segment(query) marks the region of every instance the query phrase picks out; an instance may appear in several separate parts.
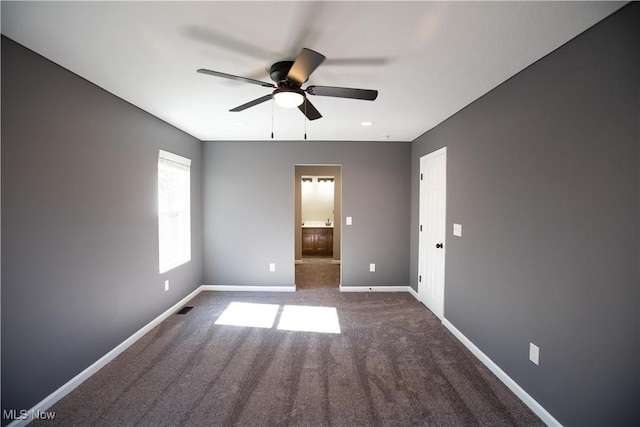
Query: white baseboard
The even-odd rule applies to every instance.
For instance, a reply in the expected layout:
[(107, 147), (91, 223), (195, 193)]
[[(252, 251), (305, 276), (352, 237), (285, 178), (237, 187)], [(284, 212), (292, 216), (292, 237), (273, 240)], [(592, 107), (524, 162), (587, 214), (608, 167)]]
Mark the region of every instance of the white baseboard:
[(371, 287), (365, 286), (342, 286), (342, 284), (339, 288), (341, 292), (409, 292), (409, 286), (369, 286)]
[(23, 419), (13, 421), (7, 426), (12, 427), (24, 426), (31, 422), (37, 414), (43, 413), (57, 402), (68, 394), (133, 344), (148, 332), (183, 306), (201, 291), (202, 285), (196, 289), (132, 335), (128, 338), (59, 388), (53, 392), (29, 410), (27, 416)]
[(417, 300), (420, 301), (418, 294), (410, 285), (408, 288), (408, 292)]
[(204, 285), (199, 288), (204, 291), (247, 291), (270, 292), (295, 292), (296, 289), (295, 286), (250, 286), (228, 285)]
[(454, 326), (447, 319), (443, 319), (443, 325), (452, 332), (453, 335), (461, 342), (494, 374), (543, 421), (547, 426), (562, 426), (559, 422), (522, 388), (497, 365)]

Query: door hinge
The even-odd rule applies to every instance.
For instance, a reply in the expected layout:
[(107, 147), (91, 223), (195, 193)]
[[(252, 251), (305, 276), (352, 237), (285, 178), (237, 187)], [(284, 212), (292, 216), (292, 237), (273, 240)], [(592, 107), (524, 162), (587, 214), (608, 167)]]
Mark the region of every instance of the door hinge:
[(421, 173), (420, 175), (420, 179), (422, 182), (423, 178), (423, 173)]
[(422, 231), (422, 225), (420, 225), (419, 230)]
[(419, 282), (421, 282), (422, 278), (421, 274), (420, 276), (419, 274)]

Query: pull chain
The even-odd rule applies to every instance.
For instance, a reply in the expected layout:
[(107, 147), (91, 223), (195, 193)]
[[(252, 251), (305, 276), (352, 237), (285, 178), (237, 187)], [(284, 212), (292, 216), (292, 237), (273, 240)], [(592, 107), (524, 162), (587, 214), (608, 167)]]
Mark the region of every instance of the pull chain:
[[(305, 98), (304, 105), (304, 119), (303, 117), (304, 123), (304, 140), (307, 140), (307, 103)], [(271, 123), (271, 139), (274, 139), (274, 103), (272, 100)]]
[(307, 134), (306, 130), (307, 124), (307, 103), (305, 98), (304, 103), (304, 108), (305, 112), (303, 120), (304, 120), (304, 140), (307, 140)]

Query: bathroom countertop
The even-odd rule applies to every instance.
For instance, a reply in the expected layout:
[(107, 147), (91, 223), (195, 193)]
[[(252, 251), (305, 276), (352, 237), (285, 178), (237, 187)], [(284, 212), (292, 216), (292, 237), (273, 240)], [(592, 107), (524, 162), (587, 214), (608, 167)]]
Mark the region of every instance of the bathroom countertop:
[(302, 228), (334, 228), (334, 224), (332, 220), (329, 226), (328, 224), (327, 226), (326, 221), (303, 221)]

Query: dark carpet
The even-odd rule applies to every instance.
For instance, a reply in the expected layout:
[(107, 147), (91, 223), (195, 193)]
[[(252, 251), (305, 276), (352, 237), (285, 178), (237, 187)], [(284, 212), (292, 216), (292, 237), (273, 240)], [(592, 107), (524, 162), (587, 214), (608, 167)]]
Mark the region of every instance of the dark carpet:
[[(334, 289), (315, 289), (292, 293), (202, 292), (187, 305), (194, 307), (185, 315), (172, 315), (50, 409), (56, 412), (55, 421), (37, 421), (32, 425), (97, 426), (162, 426), (185, 425), (208, 426), (359, 426), (536, 426), (544, 424), (461, 344), (445, 329), (437, 318), (408, 293), (342, 293)], [(291, 325), (308, 329), (307, 320), (337, 313), (340, 333), (307, 332), (287, 330)], [(236, 326), (217, 324), (230, 319), (230, 308), (248, 308), (237, 320), (242, 324), (260, 313), (267, 323), (264, 327)], [(303, 316), (288, 318), (291, 313)], [(331, 326), (330, 317), (324, 324)]]
[(332, 258), (308, 258), (304, 257), (302, 264), (295, 264), (295, 282), (297, 290), (324, 288), (337, 288), (340, 283), (340, 264), (332, 263)]

